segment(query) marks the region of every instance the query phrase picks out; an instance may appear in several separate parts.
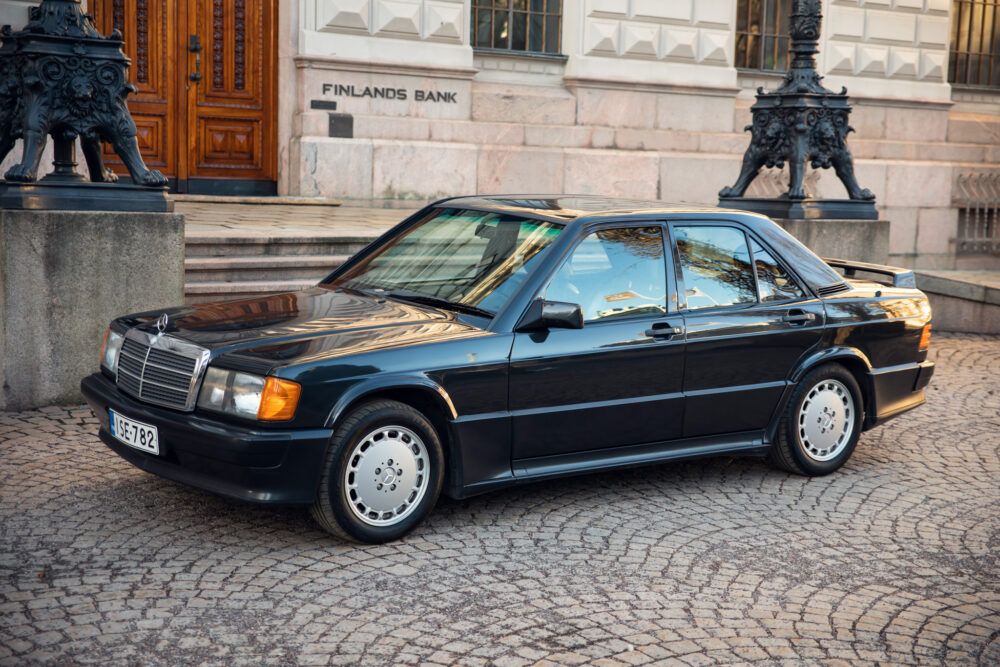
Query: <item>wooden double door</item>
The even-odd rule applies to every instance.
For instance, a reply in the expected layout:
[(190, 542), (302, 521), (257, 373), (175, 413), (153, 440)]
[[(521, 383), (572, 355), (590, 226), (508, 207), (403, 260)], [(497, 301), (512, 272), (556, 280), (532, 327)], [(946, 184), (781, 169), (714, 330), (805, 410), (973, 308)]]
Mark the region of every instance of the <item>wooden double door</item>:
[[(90, 6), (99, 30), (108, 35), (116, 28), (123, 33), (126, 54), (132, 62), (128, 78), (139, 89), (127, 102), (136, 124), (138, 144), (146, 165), (167, 175), (175, 191), (205, 194), (274, 194), (277, 168), (276, 126), (277, 68), (277, 0), (91, 0)], [(126, 173), (118, 158), (106, 147), (104, 159), (114, 170)]]

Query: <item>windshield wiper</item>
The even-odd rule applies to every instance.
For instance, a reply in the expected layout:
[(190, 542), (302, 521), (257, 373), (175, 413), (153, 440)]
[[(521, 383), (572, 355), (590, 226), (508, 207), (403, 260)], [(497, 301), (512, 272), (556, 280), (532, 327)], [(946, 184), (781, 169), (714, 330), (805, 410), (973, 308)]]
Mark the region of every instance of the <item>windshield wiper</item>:
[(472, 305), (455, 302), (443, 298), (407, 292), (389, 291), (386, 296), (416, 303), (433, 306), (479, 316), (486, 317), (492, 319), (495, 315), (495, 313)]

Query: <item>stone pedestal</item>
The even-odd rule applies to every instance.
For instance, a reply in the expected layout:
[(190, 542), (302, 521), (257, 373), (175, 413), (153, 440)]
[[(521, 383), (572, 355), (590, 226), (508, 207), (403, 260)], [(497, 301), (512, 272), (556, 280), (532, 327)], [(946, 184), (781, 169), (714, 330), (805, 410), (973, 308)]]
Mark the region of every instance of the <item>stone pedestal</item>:
[(0, 210), (0, 410), (22, 410), (54, 403), (81, 402), (78, 386), (82, 377), (98, 370), (101, 341), (111, 318), (124, 314), (183, 303), (184, 259), (184, 220), (181, 214), (167, 213)]
[(879, 264), (888, 264), (890, 222), (886, 220), (828, 219), (786, 219), (777, 218), (773, 220), (819, 256)]

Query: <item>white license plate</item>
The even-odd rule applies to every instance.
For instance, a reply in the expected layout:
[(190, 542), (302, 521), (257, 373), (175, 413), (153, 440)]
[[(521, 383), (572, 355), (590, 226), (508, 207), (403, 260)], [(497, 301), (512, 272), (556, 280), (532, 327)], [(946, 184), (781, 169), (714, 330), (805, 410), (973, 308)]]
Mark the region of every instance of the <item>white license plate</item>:
[(159, 454), (158, 437), (157, 427), (130, 419), (110, 409), (109, 408), (110, 426), (111, 434), (117, 439), (127, 445), (140, 450), (157, 455)]

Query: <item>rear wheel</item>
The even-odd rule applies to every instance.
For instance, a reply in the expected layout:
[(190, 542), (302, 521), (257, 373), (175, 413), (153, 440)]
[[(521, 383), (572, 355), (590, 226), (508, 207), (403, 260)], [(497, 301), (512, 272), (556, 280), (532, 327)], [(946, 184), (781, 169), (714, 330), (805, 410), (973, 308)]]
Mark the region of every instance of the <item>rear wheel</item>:
[(778, 467), (793, 473), (815, 476), (828, 474), (839, 468), (850, 458), (860, 436), (863, 414), (860, 388), (850, 371), (837, 364), (826, 364), (813, 370), (800, 382), (786, 408), (769, 453), (769, 460)]
[(378, 543), (397, 539), (411, 530), (429, 513), (436, 501), (442, 485), (443, 453), (439, 437), (428, 419), (411, 407), (395, 401), (377, 400), (360, 406), (349, 414), (336, 429), (327, 452), (317, 497), (311, 509), (312, 516), (328, 531), (341, 537), (369, 543)]

